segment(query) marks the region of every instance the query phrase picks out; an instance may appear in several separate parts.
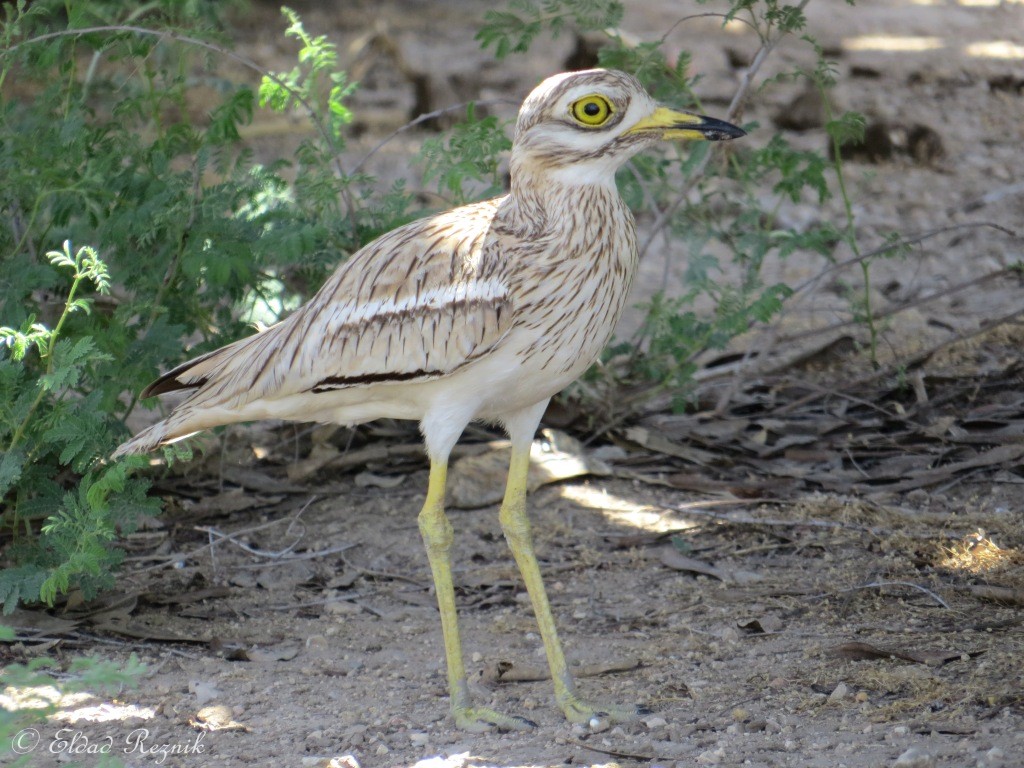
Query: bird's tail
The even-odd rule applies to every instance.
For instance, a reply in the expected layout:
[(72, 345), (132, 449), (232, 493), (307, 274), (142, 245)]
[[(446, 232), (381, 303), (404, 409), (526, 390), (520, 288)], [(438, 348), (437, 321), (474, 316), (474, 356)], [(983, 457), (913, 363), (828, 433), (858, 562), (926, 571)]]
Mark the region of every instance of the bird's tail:
[(166, 430), (164, 423), (160, 422), (145, 429), (129, 440), (121, 444), (110, 457), (116, 459), (129, 455), (146, 453), (161, 445), (164, 441)]
[(186, 438), (196, 433), (193, 431), (182, 434), (171, 434), (167, 420), (157, 423), (143, 430), (129, 440), (120, 445), (111, 456), (113, 460), (129, 455), (146, 453), (158, 447)]

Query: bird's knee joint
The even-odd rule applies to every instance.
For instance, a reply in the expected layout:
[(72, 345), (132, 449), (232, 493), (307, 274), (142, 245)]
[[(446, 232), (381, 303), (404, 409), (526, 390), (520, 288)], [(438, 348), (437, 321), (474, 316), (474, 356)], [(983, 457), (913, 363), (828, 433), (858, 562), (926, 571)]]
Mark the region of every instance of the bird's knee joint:
[(529, 522), (524, 520), (518, 521), (513, 521), (501, 520), (501, 527), (507, 541), (511, 544), (522, 546), (530, 546), (532, 539)]
[(428, 549), (445, 551), (449, 549), (454, 539), (453, 527), (443, 511), (439, 513), (425, 511), (420, 514), (418, 521), (420, 532), (425, 544)]

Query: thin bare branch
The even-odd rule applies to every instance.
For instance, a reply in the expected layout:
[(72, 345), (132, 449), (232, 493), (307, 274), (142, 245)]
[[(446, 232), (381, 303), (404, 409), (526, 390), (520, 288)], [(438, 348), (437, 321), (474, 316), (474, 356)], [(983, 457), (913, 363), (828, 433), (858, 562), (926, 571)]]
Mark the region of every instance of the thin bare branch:
[(825, 277), (850, 266), (860, 264), (867, 260), (901, 249), (920, 244), (940, 235), (958, 231), (985, 228), (993, 229), (1015, 239), (1021, 238), (1020, 234), (1014, 230), (998, 223), (987, 221), (978, 221), (940, 227), (912, 236), (888, 243), (845, 260), (832, 263), (821, 271), (794, 288), (794, 293), (802, 292), (816, 285)]
[(471, 104), (483, 106), (488, 106), (500, 104), (518, 106), (518, 102), (508, 99), (491, 99), (487, 100), (472, 100), (463, 102), (422, 114), (398, 128), (375, 145), (356, 164), (352, 170), (352, 175), (360, 172), (365, 165), (376, 153), (402, 133), (430, 120), (438, 118), (452, 112), (464, 109)]
[[(670, 35), (680, 26), (689, 21), (701, 18), (717, 17), (727, 21), (731, 18), (727, 14), (716, 12), (706, 12), (704, 13), (692, 14), (682, 17), (672, 24), (659, 40), (660, 43), (665, 43)], [(734, 15), (732, 19), (741, 23), (745, 24), (757, 33), (757, 27), (751, 22)]]
[[(744, 71), (725, 116), (725, 120), (734, 120), (739, 113), (752, 87), (754, 80), (762, 66), (784, 36), (784, 34), (764, 39), (751, 64)], [(668, 223), (683, 204), (691, 191), (703, 176), (713, 154), (708, 151), (694, 169), (674, 201), (656, 219), (640, 248), (641, 258), (646, 254), (658, 234)], [(796, 11), (802, 11), (811, 0), (801, 0), (796, 7)]]

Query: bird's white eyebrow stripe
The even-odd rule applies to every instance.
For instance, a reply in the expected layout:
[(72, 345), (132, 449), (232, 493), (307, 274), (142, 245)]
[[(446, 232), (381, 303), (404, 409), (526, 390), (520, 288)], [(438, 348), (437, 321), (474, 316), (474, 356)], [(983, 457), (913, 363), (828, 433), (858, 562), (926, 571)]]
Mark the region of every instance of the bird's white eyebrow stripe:
[(357, 304), (347, 303), (339, 304), (333, 316), (343, 325), (360, 324), (376, 318), (441, 311), (445, 307), (476, 303), (490, 303), (504, 299), (508, 294), (508, 286), (496, 279), (492, 278), (429, 288), (423, 292), (394, 296), (387, 296)]

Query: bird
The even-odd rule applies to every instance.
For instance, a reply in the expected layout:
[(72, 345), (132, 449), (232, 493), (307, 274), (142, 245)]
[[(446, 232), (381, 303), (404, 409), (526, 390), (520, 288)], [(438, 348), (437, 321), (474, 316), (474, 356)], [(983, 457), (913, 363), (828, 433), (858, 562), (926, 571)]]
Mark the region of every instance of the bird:
[(635, 220), (616, 188), (615, 171), (635, 154), (664, 140), (728, 140), (746, 133), (727, 121), (659, 105), (633, 75), (607, 68), (559, 73), (544, 80), (525, 98), (515, 122), (507, 194), (419, 219), (386, 233), (348, 257), (307, 303), (277, 324), (173, 368), (142, 391), (143, 398), (181, 390), (188, 396), (166, 416), (117, 448), (112, 458), (141, 453), (219, 425), (268, 419), (355, 425), (380, 418), (418, 420), (429, 462), (426, 496), (418, 518), (439, 609), (447, 670), (450, 712), (456, 726), (469, 731), (518, 730), (536, 726), (531, 720), (473, 704), (467, 679), (457, 621), (450, 553), (454, 530), (444, 510), (449, 454), (466, 427), (475, 420), (501, 425), (508, 434), (512, 453), (498, 520), (530, 597), (549, 665), (556, 703), (570, 722), (625, 721), (651, 711), (642, 706), (589, 701), (579, 695), (559, 638), (532, 541), (525, 497), (531, 445), (550, 398), (580, 376), (603, 351), (619, 318), (639, 262)]

